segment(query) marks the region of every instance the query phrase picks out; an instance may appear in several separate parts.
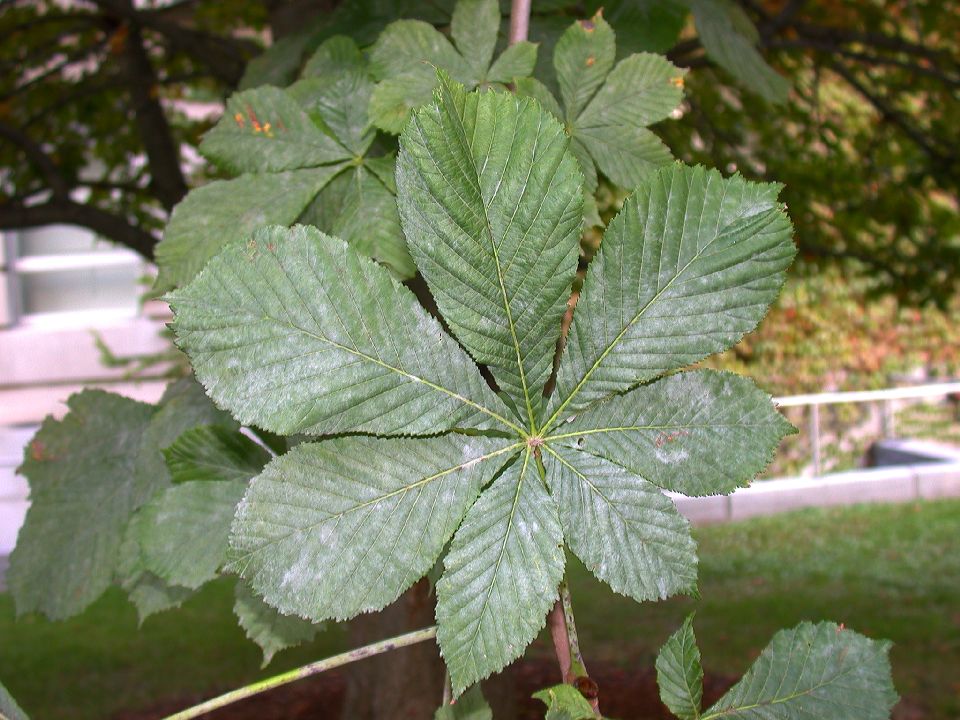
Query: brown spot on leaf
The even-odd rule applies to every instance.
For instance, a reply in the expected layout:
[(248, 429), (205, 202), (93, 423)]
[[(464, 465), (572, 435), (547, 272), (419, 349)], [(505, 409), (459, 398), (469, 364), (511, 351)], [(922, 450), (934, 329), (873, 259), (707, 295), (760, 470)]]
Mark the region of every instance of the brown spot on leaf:
[(670, 83), (679, 88), (684, 88), (684, 78), (681, 76), (670, 78)]
[(671, 433), (659, 432), (655, 440), (655, 447), (660, 448), (669, 443), (674, 442), (680, 438), (689, 436), (691, 432), (684, 430), (680, 430)]
[(588, 56), (585, 63), (587, 67), (592, 67), (595, 63), (595, 57), (593, 56)]
[(30, 457), (35, 461), (39, 462), (48, 459), (45, 452), (45, 445), (40, 441), (35, 439), (30, 442)]
[(596, 27), (595, 23), (591, 20), (579, 20), (581, 26), (587, 33), (591, 33)]
[(242, 129), (245, 125), (245, 119), (241, 112), (234, 115), (234, 119), (238, 127)]

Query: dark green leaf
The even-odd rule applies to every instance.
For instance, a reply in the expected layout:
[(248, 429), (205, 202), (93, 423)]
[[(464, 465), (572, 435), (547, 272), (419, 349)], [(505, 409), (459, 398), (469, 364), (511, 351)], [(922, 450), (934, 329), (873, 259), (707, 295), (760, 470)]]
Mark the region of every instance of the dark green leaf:
[(597, 577), (606, 582), (616, 591), (629, 596), (640, 602), (665, 598), (680, 592), (690, 592), (695, 589), (697, 558), (688, 523), (677, 511), (671, 500), (648, 481), (600, 458), (563, 447), (548, 447), (544, 459), (549, 484), (559, 506), (564, 535), (569, 547)]
[(670, 637), (661, 649), (656, 662), (657, 679), (660, 691), (661, 701), (681, 720), (699, 720), (703, 689), (703, 674), (700, 655), (692, 625), (693, 617), (691, 613), (686, 619), (681, 628)]
[(872, 640), (829, 622), (815, 624), (806, 622), (793, 629), (779, 631), (744, 677), (714, 705), (702, 715), (702, 719), (752, 720), (756, 718), (775, 720), (806, 720), (810, 718), (828, 718), (832, 720), (888, 720), (892, 709), (898, 698), (892, 683), (888, 655), (891, 643)]
[(795, 254), (790, 221), (777, 201), (778, 185), (745, 182), (739, 175), (725, 180), (719, 172), (677, 165), (657, 171), (639, 186), (608, 227), (598, 254), (591, 262), (577, 306), (559, 371), (553, 419), (560, 419), (636, 384), (728, 348), (756, 326), (782, 287), (785, 271)]
[(547, 707), (545, 720), (593, 720), (597, 717), (590, 704), (576, 688), (569, 684), (560, 684), (534, 693), (533, 697), (542, 701)]
[(467, 93), (442, 73), (436, 103), (415, 113), (403, 135), (398, 166), (398, 205), (410, 250), (452, 331), (478, 361), (489, 365), (501, 388), (511, 396), (532, 424), (543, 386), (551, 371), (553, 353), (577, 264), (582, 212), (581, 177), (573, 157), (566, 152), (567, 139), (560, 124), (532, 101), (503, 93)]
[(454, 694), (460, 694), (467, 687), (498, 671), (520, 656), (545, 625), (546, 615), (558, 596), (558, 587), (564, 569), (563, 540), (555, 504), (538, 475), (530, 449), (487, 488), (470, 510), (453, 540), (444, 562), (445, 570), (437, 586), (438, 641), (451, 678)]
[(770, 396), (757, 388), (750, 380), (731, 373), (700, 370), (676, 374), (602, 402), (578, 415), (573, 422), (560, 427), (548, 441), (602, 457), (663, 488), (692, 496), (725, 494), (748, 483), (770, 462), (781, 437), (796, 431), (774, 408)]
[(243, 576), (268, 603), (284, 613), (320, 620), (330, 618), (343, 619), (385, 607), (430, 569), (482, 486), (517, 449), (502, 439), (449, 435), (431, 438), (384, 439), (354, 436), (301, 445), (272, 461), (252, 483), (237, 512), (231, 533), (231, 570)]
[(196, 373), (214, 400), (244, 422), (282, 434), (362, 431), (383, 434), (425, 434), (455, 427), (511, 427), (506, 408), (485, 384), (475, 366), (418, 303), (411, 292), (391, 279), (386, 270), (349, 249), (343, 242), (307, 227), (267, 227), (257, 231), (248, 243), (228, 246), (191, 285), (169, 296), (175, 315), (173, 325), (180, 347), (189, 354)]
[(256, 475), (269, 460), (271, 456), (267, 450), (240, 432), (224, 426), (212, 425), (197, 427), (180, 435), (174, 444), (164, 450), (164, 456), (173, 483), (181, 483), (193, 481), (246, 481)]

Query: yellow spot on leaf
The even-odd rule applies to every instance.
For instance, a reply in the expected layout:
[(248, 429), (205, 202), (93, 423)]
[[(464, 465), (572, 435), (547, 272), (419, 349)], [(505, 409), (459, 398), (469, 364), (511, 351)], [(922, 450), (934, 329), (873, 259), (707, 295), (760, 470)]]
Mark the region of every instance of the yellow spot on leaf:
[(234, 119), (238, 127), (243, 128), (245, 124), (245, 117), (239, 112), (234, 115)]
[(684, 88), (684, 79), (681, 75), (670, 79), (671, 84), (672, 84), (679, 88)]
[(586, 60), (586, 66), (589, 67), (593, 66), (595, 63), (595, 57), (593, 56), (589, 56)]

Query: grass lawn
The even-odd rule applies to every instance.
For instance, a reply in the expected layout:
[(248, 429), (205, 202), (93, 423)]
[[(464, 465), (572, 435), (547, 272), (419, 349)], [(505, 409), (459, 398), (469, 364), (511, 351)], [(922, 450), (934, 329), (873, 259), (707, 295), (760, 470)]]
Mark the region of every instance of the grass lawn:
[[(639, 605), (608, 590), (572, 561), (570, 579), (585, 657), (618, 662), (627, 667), (649, 666), (660, 645), (691, 609), (697, 612), (695, 624), (708, 672), (739, 675), (777, 629), (808, 619), (831, 619), (870, 635), (895, 640), (892, 657), (897, 688), (920, 718), (960, 718), (960, 500), (933, 503), (807, 511), (696, 530), (701, 552), (701, 600), (679, 599), (654, 605)], [(265, 672), (259, 670), (259, 650), (243, 636), (231, 616), (232, 589), (228, 581), (217, 581), (180, 609), (151, 618), (138, 630), (134, 611), (119, 592), (110, 592), (79, 618), (56, 624), (32, 616), (15, 621), (10, 596), (0, 594), (0, 678), (35, 720), (106, 718), (120, 710), (148, 706), (160, 698), (189, 698), (200, 693), (229, 688), (338, 651), (345, 643), (342, 629), (335, 627), (310, 645), (281, 653)], [(541, 640), (531, 652), (545, 653), (547, 645)]]

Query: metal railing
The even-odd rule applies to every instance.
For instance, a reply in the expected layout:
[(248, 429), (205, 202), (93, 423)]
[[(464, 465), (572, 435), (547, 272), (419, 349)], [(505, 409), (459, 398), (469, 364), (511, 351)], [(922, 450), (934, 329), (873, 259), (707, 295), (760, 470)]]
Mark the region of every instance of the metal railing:
[(781, 408), (808, 406), (808, 427), (814, 476), (819, 477), (822, 471), (821, 441), (820, 432), (820, 407), (825, 405), (846, 404), (874, 404), (878, 406), (881, 414), (881, 427), (884, 438), (890, 438), (894, 431), (894, 421), (893, 402), (897, 400), (916, 400), (928, 398), (941, 398), (960, 394), (960, 382), (952, 382), (864, 391), (834, 392), (789, 396), (774, 398), (774, 402)]

